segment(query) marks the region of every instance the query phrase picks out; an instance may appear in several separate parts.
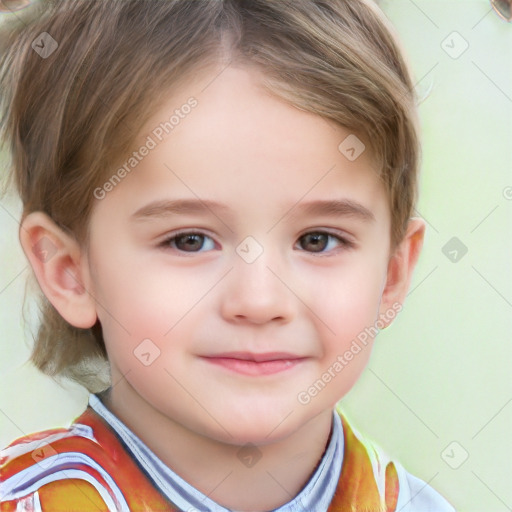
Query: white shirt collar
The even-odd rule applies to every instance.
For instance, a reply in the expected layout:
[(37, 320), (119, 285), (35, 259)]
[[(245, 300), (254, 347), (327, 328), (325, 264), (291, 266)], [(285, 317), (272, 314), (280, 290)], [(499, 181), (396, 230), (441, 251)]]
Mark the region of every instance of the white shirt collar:
[[(229, 512), (229, 510), (213, 501), (184, 480), (167, 466), (125, 425), (102, 403), (99, 395), (89, 394), (89, 404), (93, 410), (105, 420), (117, 434), (127, 450), (146, 473), (153, 483), (167, 499), (183, 511), (192, 512)], [(333, 423), (332, 434), (327, 448), (318, 467), (306, 485), (298, 495), (289, 502), (278, 508), (273, 512), (304, 512), (314, 510), (327, 510), (333, 498), (339, 479), (342, 465), (344, 444), (343, 439), (343, 429), (339, 415), (333, 410)]]

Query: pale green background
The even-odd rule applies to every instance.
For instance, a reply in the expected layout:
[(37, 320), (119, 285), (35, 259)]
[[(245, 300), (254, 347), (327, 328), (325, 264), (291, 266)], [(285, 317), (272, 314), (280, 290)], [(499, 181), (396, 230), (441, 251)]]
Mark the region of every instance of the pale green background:
[[(386, 0), (380, 4), (397, 29), (411, 61), (420, 95), (427, 95), (420, 107), (424, 141), (424, 161), (418, 212), (429, 222), (426, 244), (403, 312), (391, 327), (380, 334), (369, 368), (351, 393), (342, 402), (353, 423), (401, 461), (406, 468), (438, 489), (461, 512), (497, 512), (512, 510), (512, 342), (512, 241), (512, 25), (500, 20), (486, 1)], [(6, 197), (0, 205), (0, 316), (1, 334), (0, 442), (1, 446), (26, 433), (67, 424), (83, 410), (88, 395), (75, 384), (64, 390), (26, 363), (30, 336), (23, 330), (20, 312), (28, 267), (17, 241), (19, 204)], [(441, 248), (454, 236), (467, 246), (468, 253), (455, 264), (444, 255)], [(450, 57), (442, 47), (444, 40), (457, 51), (462, 43), (461, 36), (470, 46), (459, 58)], [(449, 466), (458, 466), (466, 452), (469, 458), (456, 469)]]

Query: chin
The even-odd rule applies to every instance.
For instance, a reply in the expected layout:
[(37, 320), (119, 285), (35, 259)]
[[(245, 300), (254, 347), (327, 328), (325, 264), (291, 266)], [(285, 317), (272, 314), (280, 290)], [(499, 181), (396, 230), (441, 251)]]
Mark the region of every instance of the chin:
[(272, 432), (272, 430), (267, 423), (260, 426), (253, 424), (250, 429), (243, 425), (232, 427), (231, 432), (234, 437), (224, 436), (223, 442), (237, 446), (243, 446), (249, 444), (260, 446), (268, 445), (282, 441), (292, 434), (295, 430), (290, 428), (284, 429), (279, 429), (279, 432)]
[[(215, 429), (210, 436), (223, 443), (242, 446), (248, 444), (263, 446), (284, 440), (297, 431), (312, 418), (304, 416), (304, 412), (297, 408), (288, 407), (284, 413), (275, 408), (267, 410), (263, 413), (256, 410), (248, 411), (238, 411), (238, 414), (233, 413), (223, 416), (224, 419), (216, 418), (222, 425), (226, 425), (226, 430), (223, 429), (216, 423), (209, 425)], [(302, 415), (297, 413), (302, 411)]]

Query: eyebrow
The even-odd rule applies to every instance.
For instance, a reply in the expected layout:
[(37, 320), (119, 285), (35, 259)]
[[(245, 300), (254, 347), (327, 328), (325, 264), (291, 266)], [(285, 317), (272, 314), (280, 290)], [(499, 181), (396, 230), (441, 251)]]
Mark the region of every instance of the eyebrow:
[(229, 216), (231, 211), (227, 206), (217, 202), (209, 200), (180, 199), (178, 200), (161, 200), (152, 202), (138, 209), (131, 217), (135, 220), (142, 220), (152, 218), (166, 217), (174, 215), (196, 215), (205, 214), (209, 212), (220, 213)]
[[(137, 221), (155, 218), (163, 218), (175, 215), (203, 215), (208, 213), (221, 214), (230, 219), (233, 215), (232, 210), (227, 206), (212, 200), (186, 199), (177, 199), (175, 200), (161, 200), (152, 202), (142, 207), (132, 214), (132, 219)], [(375, 220), (375, 216), (370, 210), (359, 203), (346, 199), (338, 199), (336, 200), (319, 200), (296, 204), (289, 209), (283, 218), (293, 210), (299, 210), (291, 216), (293, 217), (313, 215), (319, 216), (344, 217), (352, 217), (357, 218), (363, 221), (370, 222)]]
[[(338, 199), (336, 200), (320, 200), (303, 203), (298, 203), (295, 208), (300, 209), (301, 211), (300, 215), (305, 216), (309, 215), (339, 217), (354, 217), (366, 222), (375, 221), (375, 216), (372, 211), (371, 211), (360, 203), (346, 199)], [(293, 218), (299, 214), (292, 214)]]

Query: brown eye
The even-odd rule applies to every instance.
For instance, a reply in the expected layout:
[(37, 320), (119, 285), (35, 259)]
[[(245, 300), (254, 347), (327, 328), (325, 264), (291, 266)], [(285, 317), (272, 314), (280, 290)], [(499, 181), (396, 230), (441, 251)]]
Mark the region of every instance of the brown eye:
[(176, 247), (180, 250), (190, 251), (194, 251), (199, 250), (202, 246), (204, 242), (204, 238), (202, 235), (194, 234), (188, 234), (184, 235), (181, 235), (175, 238), (176, 243)]
[(302, 236), (300, 244), (303, 249), (313, 252), (322, 252), (327, 245), (328, 241), (330, 235), (325, 233), (317, 232), (313, 232)]
[(182, 252), (194, 253), (195, 252), (204, 252), (205, 246), (206, 245), (206, 249), (212, 249), (215, 245), (211, 237), (201, 233), (189, 232), (181, 232), (169, 237), (159, 244), (159, 246), (165, 249), (170, 249)]
[(297, 242), (300, 248), (308, 252), (329, 255), (332, 253), (336, 253), (335, 249), (347, 250), (355, 247), (355, 243), (348, 238), (346, 238), (337, 234), (323, 231), (311, 231), (301, 236)]

